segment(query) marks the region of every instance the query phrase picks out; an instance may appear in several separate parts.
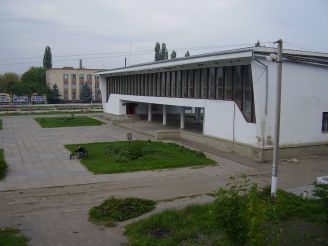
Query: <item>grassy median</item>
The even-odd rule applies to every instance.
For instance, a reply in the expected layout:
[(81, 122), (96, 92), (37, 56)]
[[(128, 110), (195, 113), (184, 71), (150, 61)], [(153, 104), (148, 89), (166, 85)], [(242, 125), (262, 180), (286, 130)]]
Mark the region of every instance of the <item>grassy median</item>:
[(2, 124), (2, 119), (0, 119), (0, 130), (2, 130), (3, 129)]
[(18, 230), (14, 228), (8, 227), (3, 227), (5, 228), (0, 228), (0, 245), (9, 246), (27, 246), (28, 244), (29, 239)]
[[(176, 144), (159, 142), (143, 141), (133, 141), (129, 142), (125, 141), (120, 141), (116, 142), (107, 142), (83, 144), (79, 145), (86, 149), (88, 153), (87, 157), (82, 159), (81, 163), (87, 167), (92, 172), (97, 174), (114, 173), (135, 171), (182, 167), (191, 166), (199, 166), (215, 164), (216, 162), (206, 157), (202, 152), (192, 150)], [(77, 145), (66, 145), (65, 147), (73, 153)]]
[(104, 124), (104, 123), (100, 121), (90, 117), (79, 116), (77, 116), (72, 117), (40, 117), (34, 118), (39, 124), (40, 126), (44, 128), (65, 127), (89, 126), (95, 126)]

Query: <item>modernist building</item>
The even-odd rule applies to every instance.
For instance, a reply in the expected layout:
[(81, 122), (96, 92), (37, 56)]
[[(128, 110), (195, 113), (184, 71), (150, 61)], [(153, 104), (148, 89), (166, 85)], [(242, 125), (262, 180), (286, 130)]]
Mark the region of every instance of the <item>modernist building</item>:
[(55, 83), (58, 87), (59, 91), (61, 95), (61, 99), (65, 101), (78, 102), (80, 98), (82, 87), (86, 82), (92, 90), (93, 98), (96, 102), (101, 100), (101, 94), (99, 86), (99, 76), (94, 73), (98, 72), (102, 70), (96, 69), (86, 69), (81, 67), (81, 68), (66, 67), (60, 68), (54, 68), (46, 70), (46, 83), (51, 89)]
[[(99, 72), (104, 112), (115, 115), (136, 114), (147, 114), (149, 122), (153, 119), (153, 115), (158, 114), (162, 115), (163, 125), (168, 124), (170, 119), (167, 115), (177, 115), (180, 122), (180, 137), (190, 139), (215, 148), (231, 151), (259, 160), (268, 160), (272, 158), (276, 89), (276, 62), (267, 62), (266, 57), (277, 50), (273, 48), (263, 47), (251, 47), (170, 60), (138, 65)], [(280, 151), (281, 157), (286, 157), (298, 154), (328, 152), (328, 54), (293, 50), (283, 50), (283, 70)], [(191, 108), (195, 115), (195, 119), (202, 122), (202, 128), (200, 132), (189, 131), (185, 124), (185, 110)]]

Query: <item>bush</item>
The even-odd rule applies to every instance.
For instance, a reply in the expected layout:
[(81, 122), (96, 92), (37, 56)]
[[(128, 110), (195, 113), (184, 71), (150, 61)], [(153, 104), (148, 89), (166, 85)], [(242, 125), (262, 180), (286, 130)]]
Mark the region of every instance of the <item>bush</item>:
[(265, 199), (264, 193), (259, 190), (256, 184), (249, 185), (249, 179), (244, 175), (237, 177), (230, 177), (230, 183), (228, 183), (227, 188), (220, 188), (219, 191), (215, 194), (216, 198), (215, 203), (216, 207), (215, 212), (218, 225), (224, 232), (229, 241), (234, 245), (269, 245), (276, 244), (278, 241), (271, 241), (273, 232), (274, 226), (267, 226), (268, 217), (267, 216), (269, 208), (267, 201), (269, 199)]
[(106, 200), (98, 206), (94, 207), (89, 210), (89, 216), (90, 220), (98, 222), (103, 222), (107, 223), (111, 225), (116, 221), (122, 221), (130, 219), (138, 216), (142, 214), (150, 211), (155, 208), (155, 201), (145, 199), (135, 198), (129, 197), (131, 198), (125, 198), (123, 199), (112, 197)]
[(2, 149), (0, 149), (0, 180), (5, 176), (7, 168), (7, 165), (4, 159), (4, 153)]

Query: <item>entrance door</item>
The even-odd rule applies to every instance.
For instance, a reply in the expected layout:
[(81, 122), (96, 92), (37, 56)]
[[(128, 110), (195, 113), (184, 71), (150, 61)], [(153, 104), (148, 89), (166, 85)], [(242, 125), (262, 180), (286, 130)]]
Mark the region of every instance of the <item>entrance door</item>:
[(126, 106), (126, 114), (135, 114), (135, 103), (127, 103)]

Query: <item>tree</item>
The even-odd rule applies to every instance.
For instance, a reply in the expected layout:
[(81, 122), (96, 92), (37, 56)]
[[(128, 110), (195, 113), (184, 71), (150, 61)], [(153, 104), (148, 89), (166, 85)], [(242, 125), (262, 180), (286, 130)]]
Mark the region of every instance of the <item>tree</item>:
[(161, 56), (160, 51), (161, 53), (161, 47), (159, 42), (156, 42), (155, 46), (154, 50), (155, 48), (155, 61), (159, 61), (161, 60)]
[(59, 92), (59, 90), (57, 84), (54, 84), (48, 96), (48, 98), (47, 98), (49, 103), (59, 103), (60, 101), (60, 96), (61, 96)]
[(84, 86), (83, 84), (80, 97), (80, 101), (83, 103), (90, 103), (92, 99), (92, 93), (91, 89), (87, 83), (84, 83)]
[(164, 43), (162, 43), (162, 47), (159, 42), (156, 42), (155, 46), (154, 50), (155, 48), (155, 61), (167, 60), (169, 56), (168, 53), (168, 49), (167, 51), (166, 44)]
[(168, 52), (166, 46), (166, 44), (164, 43), (162, 43), (161, 52), (161, 60), (167, 60), (168, 58)]
[(185, 54), (185, 57), (190, 57), (190, 54), (188, 50), (187, 51)]
[(49, 69), (52, 68), (52, 57), (51, 48), (48, 46), (46, 46), (44, 53), (43, 62), (43, 66), (45, 69)]
[(175, 51), (176, 50), (172, 50), (171, 54), (170, 55), (170, 59), (175, 59), (177, 55)]
[(260, 47), (261, 46), (260, 41), (258, 41), (255, 43), (255, 47)]
[(0, 75), (0, 93), (16, 94), (16, 89), (19, 83), (20, 83), (20, 76), (14, 73), (6, 73), (2, 75)]

